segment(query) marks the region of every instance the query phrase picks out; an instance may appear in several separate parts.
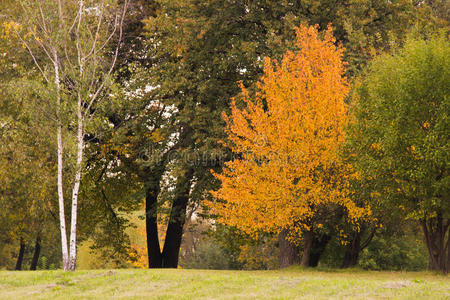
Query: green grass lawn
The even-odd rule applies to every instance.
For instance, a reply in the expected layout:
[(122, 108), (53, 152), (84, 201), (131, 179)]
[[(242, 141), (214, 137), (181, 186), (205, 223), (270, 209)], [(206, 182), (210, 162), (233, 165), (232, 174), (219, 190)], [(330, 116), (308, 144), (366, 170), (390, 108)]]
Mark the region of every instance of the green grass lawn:
[(204, 270), (151, 270), (131, 269), (109, 270), (86, 270), (73, 272), (53, 271), (18, 272), (0, 271), (0, 299), (108, 299), (112, 298), (135, 299), (243, 299), (247, 298), (274, 299), (400, 299), (450, 299), (450, 277), (431, 273), (397, 272), (374, 272), (354, 270), (338, 271), (328, 271), (302, 270), (298, 268), (276, 271), (226, 271)]

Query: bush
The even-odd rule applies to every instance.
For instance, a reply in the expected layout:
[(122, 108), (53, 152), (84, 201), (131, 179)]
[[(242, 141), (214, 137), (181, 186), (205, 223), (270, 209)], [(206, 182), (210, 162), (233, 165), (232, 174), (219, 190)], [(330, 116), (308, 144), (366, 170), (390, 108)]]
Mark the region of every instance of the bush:
[(191, 252), (187, 255), (182, 257), (180, 264), (181, 268), (194, 269), (212, 269), (223, 270), (231, 268), (231, 260), (229, 255), (218, 245), (209, 239), (205, 239), (200, 242), (195, 250)]
[(416, 232), (412, 232), (404, 235), (380, 236), (376, 236), (369, 246), (363, 250), (360, 256), (359, 264), (363, 269), (378, 270), (396, 270), (415, 271), (424, 270), (427, 268), (428, 258), (426, 249), (424, 243), (420, 234)]

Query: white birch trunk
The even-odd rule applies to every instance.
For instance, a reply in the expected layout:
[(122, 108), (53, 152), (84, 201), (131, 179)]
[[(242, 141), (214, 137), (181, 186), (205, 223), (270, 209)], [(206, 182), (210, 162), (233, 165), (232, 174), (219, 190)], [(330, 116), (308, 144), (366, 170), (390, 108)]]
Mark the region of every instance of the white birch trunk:
[(65, 217), (64, 202), (63, 185), (63, 148), (62, 135), (61, 112), (61, 105), (60, 84), (59, 71), (58, 60), (58, 56), (56, 51), (54, 51), (54, 62), (55, 80), (57, 99), (56, 107), (57, 113), (57, 184), (58, 192), (59, 214), (60, 227), (61, 239), (62, 253), (63, 265), (64, 270), (68, 270), (69, 264), (68, 266), (69, 258), (67, 240), (66, 226)]
[[(82, 166), (84, 141), (83, 126), (82, 98), (81, 91), (78, 89), (77, 98), (77, 149), (74, 183), (72, 193), (71, 225), (70, 236), (70, 241), (69, 266), (69, 270), (74, 271), (76, 267), (76, 263), (77, 247), (76, 243), (77, 223), (77, 218), (78, 196), (80, 186)], [(81, 21), (83, 13), (84, 4), (83, 0), (79, 0), (79, 10), (78, 23), (76, 31), (76, 44), (78, 60), (78, 64), (80, 69), (79, 80), (83, 81), (83, 65), (79, 34)]]
[(78, 197), (80, 185), (82, 168), (83, 155), (84, 145), (84, 121), (82, 111), (82, 97), (80, 93), (78, 94), (77, 109), (77, 120), (78, 124), (77, 133), (77, 151), (76, 170), (74, 184), (72, 192), (72, 202), (71, 221), (70, 244), (69, 270), (75, 270), (76, 264), (77, 245), (76, 244), (77, 218)]

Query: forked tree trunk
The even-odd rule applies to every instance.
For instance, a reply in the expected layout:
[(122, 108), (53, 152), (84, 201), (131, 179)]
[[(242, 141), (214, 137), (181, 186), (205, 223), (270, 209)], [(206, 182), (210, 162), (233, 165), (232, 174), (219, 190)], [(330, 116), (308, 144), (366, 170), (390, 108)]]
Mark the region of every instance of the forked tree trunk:
[(300, 263), (299, 254), (299, 247), (295, 245), (295, 244), (288, 240), (288, 233), (289, 233), (287, 229), (282, 229), (278, 236), (278, 241), (280, 253), (279, 260), (279, 268), (285, 268), (293, 265), (297, 265)]
[(438, 213), (436, 217), (427, 219), (421, 221), (422, 228), (424, 233), (425, 241), (428, 250), (429, 256), (429, 268), (430, 270), (443, 272), (444, 274), (448, 273), (449, 269), (449, 256), (450, 256), (448, 247), (449, 247), (450, 234), (449, 230), (450, 224), (450, 220), (443, 217), (442, 213)]
[(177, 183), (175, 189), (175, 196), (171, 211), (163, 249), (163, 268), (177, 268), (184, 224), (185, 224), (187, 204), (189, 200), (192, 178), (193, 180), (194, 171), (192, 167), (188, 167), (185, 174), (177, 179)]
[(38, 235), (36, 239), (35, 244), (33, 256), (31, 261), (30, 270), (36, 270), (39, 258), (41, 247), (41, 243), (40, 245), (41, 239), (39, 235)]
[(22, 238), (20, 240), (20, 245), (18, 257), (16, 263), (15, 270), (21, 270), (22, 268), (24, 254), (26, 245)]

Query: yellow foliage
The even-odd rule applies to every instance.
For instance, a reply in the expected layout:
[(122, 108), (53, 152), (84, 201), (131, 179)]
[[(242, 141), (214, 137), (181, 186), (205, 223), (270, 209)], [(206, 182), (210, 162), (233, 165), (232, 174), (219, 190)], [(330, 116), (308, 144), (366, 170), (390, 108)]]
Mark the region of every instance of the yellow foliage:
[(21, 25), (13, 21), (8, 21), (10, 22), (3, 22), (2, 26), (3, 28), (4, 34), (6, 37), (10, 36), (17, 31), (19, 31), (22, 27)]
[(269, 59), (265, 60), (264, 74), (258, 85), (258, 91), (254, 97), (250, 96), (250, 92), (241, 85), (243, 107), (233, 98), (231, 106), (231, 115), (224, 116), (227, 124), (228, 146), (236, 153), (240, 154), (239, 158), (226, 163), (222, 173), (213, 175), (222, 182), (220, 190), (211, 192), (214, 197), (220, 201), (207, 203), (219, 217), (218, 221), (230, 225), (235, 226), (250, 234), (255, 234), (259, 231), (269, 231), (276, 232), (284, 228), (290, 228), (299, 234), (301, 230), (310, 228), (308, 223), (320, 207), (332, 203), (344, 206), (352, 219), (357, 219), (365, 213), (364, 209), (358, 208), (348, 197), (349, 179), (356, 177), (351, 167), (339, 158), (339, 150), (345, 139), (344, 130), (348, 120), (347, 109), (344, 101), (349, 91), (349, 86), (344, 74), (345, 69), (342, 60), (343, 48), (335, 45), (331, 27), (326, 31), (323, 40), (319, 38), (317, 27), (301, 27), (297, 29), (297, 52), (288, 51), (280, 64)]
[(373, 143), (372, 142), (371, 147), (373, 150), (380, 151), (381, 149), (381, 145), (378, 143)]
[[(147, 247), (136, 244), (131, 245), (131, 247), (134, 251), (129, 252), (129, 255), (132, 259), (127, 262), (134, 266), (140, 268), (148, 268), (148, 258)], [(138, 230), (138, 234), (141, 238), (145, 240), (146, 234), (145, 227), (139, 227)]]

